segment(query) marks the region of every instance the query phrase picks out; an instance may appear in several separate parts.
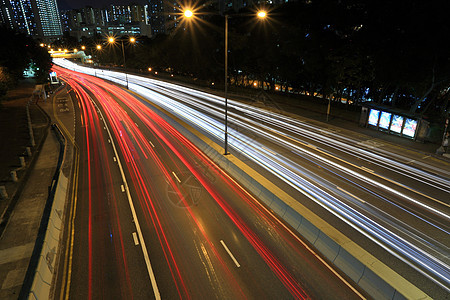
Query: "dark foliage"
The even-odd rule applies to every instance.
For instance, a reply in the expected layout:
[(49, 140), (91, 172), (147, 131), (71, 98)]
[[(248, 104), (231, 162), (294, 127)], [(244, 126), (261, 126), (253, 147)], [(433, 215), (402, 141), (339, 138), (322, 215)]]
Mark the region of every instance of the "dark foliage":
[(30, 66), (34, 69), (36, 76), (37, 83), (42, 83), (46, 81), (51, 67), (51, 58), (46, 49), (42, 48), (38, 43), (30, 37), (7, 28), (0, 26), (0, 39), (2, 42), (0, 45), (0, 70), (1, 74), (0, 79), (0, 97), (7, 93), (8, 88), (16, 84), (23, 76), (23, 72)]

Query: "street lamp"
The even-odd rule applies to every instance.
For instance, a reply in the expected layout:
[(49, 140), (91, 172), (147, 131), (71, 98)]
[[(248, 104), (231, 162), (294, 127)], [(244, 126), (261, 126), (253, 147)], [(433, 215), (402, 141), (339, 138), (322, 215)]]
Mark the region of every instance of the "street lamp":
[[(225, 15), (225, 53), (225, 57), (224, 76), (225, 82), (224, 95), (225, 101), (224, 106), (225, 104), (224, 121), (225, 125), (224, 134), (224, 155), (228, 155), (228, 98), (228, 43), (228, 21), (229, 15)], [(193, 18), (193, 12), (190, 10), (184, 10), (184, 16), (188, 19)], [(261, 10), (256, 14), (259, 19), (264, 19), (267, 17), (267, 13)], [(247, 16), (245, 15), (232, 15), (235, 16)]]
[[(125, 56), (123, 39), (120, 39), (121, 43), (123, 58), (125, 72), (126, 80), (126, 87), (128, 90), (128, 79), (126, 71), (126, 61)], [(108, 41), (110, 44), (114, 44), (115, 43), (115, 39), (114, 37), (110, 37), (109, 36)], [(129, 40), (130, 43), (135, 43), (136, 41), (135, 37), (130, 37)]]
[(258, 17), (261, 18), (265, 18), (266, 16), (266, 12), (264, 11), (259, 11), (257, 14)]

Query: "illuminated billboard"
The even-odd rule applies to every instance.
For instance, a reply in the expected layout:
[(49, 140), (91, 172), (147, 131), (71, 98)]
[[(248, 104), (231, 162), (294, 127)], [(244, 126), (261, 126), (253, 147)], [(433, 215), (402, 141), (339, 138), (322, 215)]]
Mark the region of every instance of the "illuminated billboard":
[(415, 132), (417, 127), (417, 121), (412, 119), (407, 118), (405, 122), (405, 125), (402, 134), (406, 136), (411, 137), (411, 138), (415, 136)]
[(390, 131), (397, 133), (401, 133), (402, 128), (404, 120), (405, 119), (401, 116), (397, 115), (393, 115), (392, 121), (390, 129)]
[(381, 114), (379, 122), (379, 128), (388, 130), (387, 129), (389, 128), (391, 117), (392, 114), (387, 112), (382, 111)]
[(368, 123), (369, 125), (376, 126), (378, 125), (378, 121), (380, 112), (379, 110), (371, 109), (370, 111)]

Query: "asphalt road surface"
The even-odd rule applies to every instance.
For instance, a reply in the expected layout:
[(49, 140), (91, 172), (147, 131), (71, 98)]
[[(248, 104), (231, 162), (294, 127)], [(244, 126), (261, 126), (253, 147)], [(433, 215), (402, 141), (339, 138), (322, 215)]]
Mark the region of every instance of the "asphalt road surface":
[(93, 77), (58, 69), (59, 76), (71, 87), (77, 113), (76, 142), (79, 148), (80, 162), (77, 173), (76, 214), (74, 231), (73, 252), (65, 279), (63, 298), (144, 299), (158, 298), (231, 299), (241, 298), (274, 299), (306, 298), (319, 299), (350, 299), (363, 297), (346, 279), (333, 270), (288, 228), (254, 198), (222, 171), (143, 100), (112, 84)]

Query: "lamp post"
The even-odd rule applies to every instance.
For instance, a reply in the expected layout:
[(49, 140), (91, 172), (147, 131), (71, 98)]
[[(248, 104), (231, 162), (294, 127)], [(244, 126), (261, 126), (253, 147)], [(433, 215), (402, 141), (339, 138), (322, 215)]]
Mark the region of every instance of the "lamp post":
[[(126, 61), (125, 56), (123, 39), (120, 39), (121, 43), (123, 58), (125, 72), (126, 82), (126, 87), (128, 90), (128, 79), (126, 69)], [(109, 36), (108, 41), (110, 44), (114, 44), (115, 43), (115, 39), (114, 37), (110, 37)], [(133, 37), (130, 37), (129, 42), (131, 43), (133, 43), (137, 40)]]
[(224, 143), (224, 155), (228, 155), (228, 102), (228, 94), (227, 96), (228, 88), (228, 56), (228, 15), (225, 15), (225, 60), (224, 65), (225, 73), (224, 80), (225, 78), (224, 85), (225, 83), (224, 91), (224, 95), (225, 101), (224, 105), (225, 113), (225, 117), (224, 124), (225, 122)]
[[(228, 41), (228, 21), (229, 15), (224, 15), (225, 19), (225, 50), (224, 57), (224, 77), (225, 81), (224, 94), (224, 126), (225, 124), (224, 133), (224, 155), (228, 155), (228, 97)], [(267, 17), (267, 13), (261, 10), (256, 13), (258, 18), (263, 19)], [(193, 17), (194, 13), (190, 10), (184, 10), (184, 16), (189, 19)], [(245, 15), (237, 15), (240, 16), (247, 16)]]
[[(91, 55), (92, 60), (94, 56), (94, 48), (97, 52), (96, 53), (97, 56), (102, 49), (102, 45), (100, 44), (96, 44), (95, 47), (87, 47), (83, 45), (81, 47), (82, 51), (92, 49), (90, 50), (91, 54)], [(94, 76), (97, 77), (96, 70), (94, 67)]]

